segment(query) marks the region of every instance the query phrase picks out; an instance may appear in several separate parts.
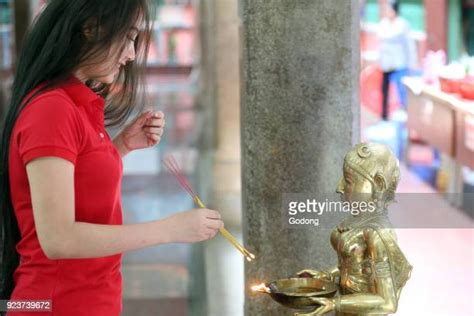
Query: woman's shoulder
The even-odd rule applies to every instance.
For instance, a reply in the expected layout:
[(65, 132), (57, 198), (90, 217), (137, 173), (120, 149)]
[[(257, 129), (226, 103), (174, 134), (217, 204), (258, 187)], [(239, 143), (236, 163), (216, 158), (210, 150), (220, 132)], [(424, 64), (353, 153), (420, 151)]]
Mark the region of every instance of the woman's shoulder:
[(74, 106), (75, 104), (69, 95), (68, 95), (61, 85), (38, 93), (39, 88), (33, 89), (24, 99), (27, 103), (23, 109), (32, 108), (30, 105), (39, 103), (44, 104), (48, 104), (52, 106)]
[(58, 87), (35, 94), (35, 90), (31, 91), (23, 101), (27, 102), (19, 114), (15, 124), (16, 130), (21, 129), (40, 125), (49, 124), (62, 125), (68, 123), (73, 123), (77, 126), (82, 126), (80, 114), (77, 106), (63, 88)]
[(36, 89), (34, 90), (25, 97), (24, 102), (27, 102), (21, 112), (19, 117), (30, 116), (44, 117), (53, 119), (55, 116), (67, 114), (77, 114), (77, 106), (63, 88), (57, 87), (39, 93), (35, 95)]

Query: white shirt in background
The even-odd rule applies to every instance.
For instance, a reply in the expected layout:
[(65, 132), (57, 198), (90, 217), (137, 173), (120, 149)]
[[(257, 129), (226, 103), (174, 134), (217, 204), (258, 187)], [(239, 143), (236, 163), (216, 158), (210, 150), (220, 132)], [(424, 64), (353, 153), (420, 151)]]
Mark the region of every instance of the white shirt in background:
[(397, 17), (392, 21), (387, 18), (382, 19), (379, 25), (378, 36), (380, 45), (379, 58), (380, 68), (385, 72), (396, 70), (415, 68), (417, 56), (414, 40), (409, 37), (410, 29), (407, 21), (401, 17)]

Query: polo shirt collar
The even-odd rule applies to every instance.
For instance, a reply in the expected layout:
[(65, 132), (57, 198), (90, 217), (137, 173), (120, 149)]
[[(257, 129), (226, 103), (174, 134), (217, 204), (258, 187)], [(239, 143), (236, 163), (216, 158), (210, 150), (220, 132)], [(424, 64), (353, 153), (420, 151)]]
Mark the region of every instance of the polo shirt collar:
[(71, 75), (63, 86), (64, 91), (66, 92), (76, 105), (84, 107), (91, 121), (100, 127), (104, 127), (104, 108), (105, 102), (104, 98), (98, 95), (90, 88), (83, 82), (73, 75)]

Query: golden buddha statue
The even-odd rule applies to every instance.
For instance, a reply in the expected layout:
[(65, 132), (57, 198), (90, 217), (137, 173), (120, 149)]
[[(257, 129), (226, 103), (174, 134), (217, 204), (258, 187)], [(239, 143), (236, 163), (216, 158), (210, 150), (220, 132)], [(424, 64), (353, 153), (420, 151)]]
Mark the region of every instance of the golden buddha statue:
[(347, 153), (344, 160), (343, 174), (336, 191), (341, 194), (344, 201), (372, 203), (376, 206), (374, 212), (360, 212), (356, 215), (351, 215), (334, 229), (331, 235), (331, 243), (338, 256), (338, 265), (325, 271), (305, 270), (298, 272), (298, 277), (309, 277), (328, 280), (336, 283), (340, 294), (332, 298), (318, 297), (310, 298), (319, 306), (314, 311), (307, 313), (298, 313), (294, 315), (319, 315), (334, 311), (339, 315), (379, 315), (395, 313), (402, 288), (410, 276), (412, 268), (397, 244), (396, 236), (390, 225), (387, 214), (387, 207), (393, 201), (400, 176), (399, 162), (386, 145), (372, 143), (363, 143), (357, 145)]

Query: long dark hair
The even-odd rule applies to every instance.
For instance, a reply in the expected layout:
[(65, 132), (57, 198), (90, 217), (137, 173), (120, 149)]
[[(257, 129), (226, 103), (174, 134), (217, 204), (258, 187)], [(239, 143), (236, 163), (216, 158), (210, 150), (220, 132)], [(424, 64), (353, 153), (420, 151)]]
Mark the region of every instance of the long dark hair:
[(392, 1), (391, 0), (390, 5), (392, 9), (396, 14), (398, 17), (399, 13), (400, 5), (399, 1), (395, 0), (396, 1)]
[(105, 117), (107, 126), (118, 126), (124, 123), (137, 104), (142, 93), (143, 66), (146, 61), (151, 31), (150, 8), (147, 0), (50, 0), (42, 12), (37, 18), (26, 36), (18, 61), (11, 99), (2, 132), (0, 153), (1, 157), (0, 170), (0, 299), (9, 299), (13, 289), (13, 274), (19, 263), (19, 256), (15, 247), (21, 237), (11, 201), (8, 164), (10, 138), (15, 123), (21, 111), (32, 98), (61, 84), (80, 66), (110, 53), (114, 43), (123, 43), (121, 50), (125, 49), (126, 37), (132, 28), (139, 25), (139, 34), (135, 43), (136, 61), (124, 66), (114, 83), (107, 85), (90, 80), (86, 83), (106, 100)]

